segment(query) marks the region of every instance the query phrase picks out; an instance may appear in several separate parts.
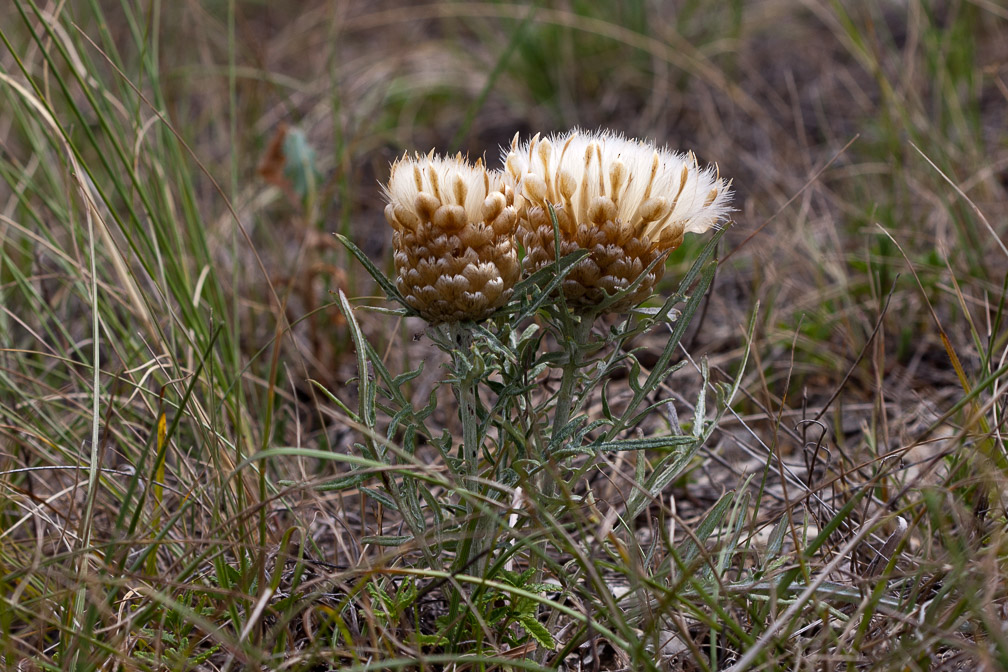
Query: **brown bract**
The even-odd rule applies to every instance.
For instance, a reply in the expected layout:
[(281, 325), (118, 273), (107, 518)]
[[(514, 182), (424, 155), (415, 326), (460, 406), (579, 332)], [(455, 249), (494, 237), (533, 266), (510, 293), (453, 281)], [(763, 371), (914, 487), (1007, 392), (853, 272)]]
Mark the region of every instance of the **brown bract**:
[[(606, 131), (596, 134), (575, 130), (543, 140), (538, 135), (521, 145), (516, 136), (505, 158), (505, 183), (515, 189), (515, 204), (519, 217), (519, 238), (527, 253), (522, 264), (528, 274), (556, 261), (555, 239), (549, 206), (556, 210), (561, 257), (579, 249), (589, 250), (589, 256), (578, 263), (563, 281), (563, 293), (568, 303), (577, 310), (589, 311), (607, 296), (626, 290), (640, 277), (639, 285), (623, 299), (607, 307), (607, 311), (622, 311), (648, 298), (664, 271), (663, 259), (681, 244), (687, 232), (701, 233), (714, 226), (729, 210), (730, 186), (718, 177), (715, 169), (700, 169), (693, 154), (682, 155)], [(643, 279), (641, 275), (654, 262)]]
[[(668, 254), (648, 244), (647, 240), (632, 235), (628, 228), (619, 226), (618, 221), (601, 214), (613, 208), (602, 206), (596, 219), (585, 222), (573, 222), (568, 211), (561, 207), (555, 210), (560, 230), (560, 253), (556, 254), (554, 228), (548, 210), (540, 206), (531, 206), (525, 211), (518, 236), (527, 254), (522, 264), (528, 273), (532, 273), (552, 263), (558, 258), (582, 249), (588, 250), (590, 254), (571, 269), (562, 282), (562, 291), (567, 302), (574, 308), (589, 308), (598, 304), (605, 298), (603, 290), (610, 295), (628, 288), (657, 258), (664, 257)], [(663, 264), (658, 262), (647, 274), (633, 292), (608, 309), (612, 311), (624, 310), (640, 303), (650, 296), (664, 269)]]
[(393, 229), (394, 258), (397, 275), (396, 286), (409, 304), (431, 323), (483, 320), (509, 299), (521, 272), (513, 237), (518, 223), (511, 190), (504, 185), (499, 173), (486, 170), (481, 160), (472, 165), (460, 155), (448, 159), (432, 155), (405, 156), (393, 164), (390, 179), (385, 191), (388, 201), (384, 215)]

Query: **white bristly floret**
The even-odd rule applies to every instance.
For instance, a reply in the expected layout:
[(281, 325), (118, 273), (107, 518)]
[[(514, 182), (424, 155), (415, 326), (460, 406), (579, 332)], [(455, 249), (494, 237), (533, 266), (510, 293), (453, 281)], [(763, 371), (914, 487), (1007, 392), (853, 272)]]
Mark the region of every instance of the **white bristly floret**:
[(661, 240), (666, 229), (673, 228), (681, 232), (702, 233), (717, 225), (730, 211), (731, 185), (719, 178), (716, 168), (700, 168), (693, 153), (682, 154), (641, 141), (627, 139), (613, 131), (590, 132), (575, 130), (543, 138), (537, 135), (527, 142), (519, 144), (517, 135), (505, 155), (505, 183), (515, 190), (515, 205), (520, 210), (525, 203), (545, 207), (547, 201), (555, 207), (564, 207), (578, 223), (590, 222), (589, 209), (597, 198), (606, 197), (616, 205), (619, 224), (654, 241)]

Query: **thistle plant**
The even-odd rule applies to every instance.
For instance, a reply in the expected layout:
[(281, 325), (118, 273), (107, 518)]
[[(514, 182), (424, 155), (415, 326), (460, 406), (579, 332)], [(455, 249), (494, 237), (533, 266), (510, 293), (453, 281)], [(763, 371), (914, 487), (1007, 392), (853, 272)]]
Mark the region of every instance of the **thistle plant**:
[(557, 342), (564, 345), (563, 373), (554, 414), (552, 443), (556, 443), (570, 416), (575, 378), (588, 350), (605, 345), (587, 339), (595, 317), (601, 313), (622, 312), (649, 298), (664, 272), (664, 260), (683, 243), (685, 232), (702, 233), (714, 226), (727, 212), (731, 188), (719, 179), (715, 170), (699, 168), (695, 156), (674, 153), (606, 131), (591, 135), (577, 129), (545, 139), (537, 135), (521, 145), (517, 134), (504, 158), (506, 183), (515, 189), (520, 222), (520, 239), (526, 251), (522, 266), (530, 274), (556, 263), (559, 257), (582, 251), (588, 253), (568, 271), (561, 284), (563, 300), (575, 315), (556, 314)]
[[(721, 231), (712, 236), (672, 295), (660, 301), (654, 295), (667, 258), (688, 233), (703, 233), (717, 226), (729, 210), (730, 185), (694, 158), (608, 133), (574, 132), (512, 144), (504, 153), (502, 170), (489, 170), (479, 161), (423, 155), (405, 156), (392, 165), (385, 214), (392, 229), (396, 278), (388, 280), (349, 239), (341, 239), (400, 309), (395, 312), (425, 319), (430, 339), (449, 356), (447, 379), (456, 400), (462, 440), (429, 427), (435, 396), (423, 409), (414, 408), (400, 388), (421, 369), (394, 376), (364, 339), (347, 301), (340, 301), (356, 337), (362, 387), (373, 370), (380, 389), (363, 395), (359, 418), (388, 445), (402, 445), (403, 460), (411, 459), (420, 438), (437, 447), (452, 476), (440, 500), (408, 470), (383, 485), (428, 559), (444, 549), (454, 554), (453, 575), (523, 583), (524, 593), (544, 593), (547, 572), (563, 583), (562, 557), (592, 552), (565, 547), (554, 539), (534, 537), (545, 527), (558, 529), (571, 506), (592, 505), (582, 482), (603, 454), (642, 450), (653, 460), (651, 470), (641, 470), (624, 515), (631, 519), (685, 469), (711, 432), (734, 388), (719, 388), (713, 418), (706, 412), (706, 366), (689, 435), (677, 423), (658, 433), (644, 422), (670, 399), (654, 397), (675, 369), (678, 346), (714, 275), (713, 256)], [(663, 332), (664, 348), (647, 374), (628, 343), (644, 334)], [(525, 607), (508, 611), (525, 634), (550, 649), (552, 638)], [(483, 604), (488, 587), (479, 583), (469, 596), (453, 591), (448, 621), (464, 629), (460, 603)], [(607, 391), (615, 373), (628, 376), (629, 395), (615, 413)], [(585, 410), (595, 400), (601, 401), (602, 414)], [(377, 408), (388, 420), (379, 427)]]
[(513, 240), (517, 219), (511, 190), (504, 187), (500, 173), (486, 170), (480, 160), (473, 166), (460, 156), (445, 159), (431, 154), (427, 156), (404, 157), (393, 164), (390, 179), (385, 190), (388, 201), (384, 214), (392, 227), (397, 288), (407, 304), (432, 324), (482, 320), (508, 300), (519, 274), (517, 250)]
[(693, 154), (683, 155), (628, 139), (608, 131), (593, 135), (576, 130), (549, 138), (534, 137), (521, 145), (516, 135), (505, 158), (505, 181), (517, 191), (516, 206), (520, 214), (520, 239), (526, 250), (523, 266), (530, 273), (554, 263), (556, 258), (583, 249), (590, 253), (569, 272), (562, 285), (565, 298), (572, 307), (582, 313), (621, 312), (649, 298), (664, 271), (663, 260), (684, 241), (684, 233), (704, 233), (727, 213), (730, 190), (713, 169), (700, 169)]

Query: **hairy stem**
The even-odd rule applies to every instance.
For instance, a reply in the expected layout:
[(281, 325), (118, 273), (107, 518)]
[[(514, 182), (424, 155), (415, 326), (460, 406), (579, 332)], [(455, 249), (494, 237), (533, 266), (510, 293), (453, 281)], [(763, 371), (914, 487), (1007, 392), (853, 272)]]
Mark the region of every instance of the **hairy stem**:
[[(582, 359), (585, 343), (591, 331), (594, 316), (582, 315), (579, 322), (569, 324), (568, 333), (561, 334), (566, 350), (566, 358), (562, 367), (561, 384), (557, 394), (553, 417), (553, 425), (548, 448), (549, 453), (544, 456), (549, 461), (558, 447), (563, 432), (570, 420), (571, 411), (575, 406), (575, 383), (579, 371), (584, 365)], [(550, 497), (555, 496), (555, 484), (548, 469), (543, 471), (548, 481), (543, 483), (544, 488), (540, 491)]]
[[(473, 333), (466, 324), (448, 324), (448, 332), (454, 347), (451, 353), (455, 378), (453, 388), (459, 408), (459, 415), (462, 428), (462, 442), (459, 455), (462, 463), (463, 488), (467, 522), (465, 534), (459, 543), (454, 572), (482, 576), (491, 557), (490, 551), (493, 541), (493, 518), (483, 514), (478, 502), (481, 492), (479, 481), (479, 464), (482, 440), (479, 429), (481, 420), (478, 411), (478, 391), (481, 375), (473, 369), (472, 353)], [(459, 594), (453, 593), (449, 610), (454, 614), (461, 605)]]
[[(548, 506), (557, 495), (557, 485), (556, 478), (558, 466), (554, 463), (553, 454), (559, 447), (563, 431), (569, 422), (572, 410), (576, 407), (576, 381), (579, 370), (583, 367), (582, 357), (584, 352), (584, 346), (589, 335), (594, 321), (594, 315), (581, 315), (579, 322), (565, 320), (563, 331), (559, 336), (566, 348), (566, 357), (562, 366), (561, 384), (557, 393), (553, 416), (553, 425), (549, 441), (542, 457), (543, 465), (538, 475), (538, 490), (541, 497), (541, 506)], [(547, 542), (543, 542), (542, 552), (533, 555), (531, 565), (535, 570), (535, 583), (542, 583), (544, 578), (543, 568)]]

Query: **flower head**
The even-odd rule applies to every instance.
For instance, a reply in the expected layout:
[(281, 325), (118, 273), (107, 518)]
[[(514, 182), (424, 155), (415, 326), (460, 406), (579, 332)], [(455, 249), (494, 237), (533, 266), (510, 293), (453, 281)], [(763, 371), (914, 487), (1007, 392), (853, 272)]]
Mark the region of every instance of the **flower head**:
[(404, 156), (393, 164), (389, 181), (384, 190), (388, 203), (385, 209), (386, 219), (393, 228), (394, 260), (397, 273), (396, 286), (411, 306), (431, 323), (482, 320), (507, 301), (520, 274), (517, 252), (513, 239), (517, 224), (517, 215), (513, 205), (513, 191), (505, 186), (499, 172), (486, 170), (480, 159), (473, 165), (461, 156), (443, 158), (432, 154)]
[[(715, 169), (699, 167), (694, 154), (680, 154), (607, 131), (591, 134), (577, 129), (547, 138), (534, 137), (528, 142), (519, 145), (517, 135), (505, 157), (505, 183), (515, 189), (515, 205), (519, 215), (519, 237), (527, 252), (523, 264), (529, 273), (555, 261), (554, 232), (548, 206), (554, 207), (559, 227), (560, 257), (583, 248), (590, 252), (563, 280), (564, 296), (576, 308), (587, 309), (635, 282), (650, 265), (678, 247), (687, 232), (702, 233), (718, 223), (729, 210), (730, 185), (720, 179)], [(645, 300), (665, 270), (660, 260), (641, 281), (633, 293), (607, 310), (620, 310)]]

